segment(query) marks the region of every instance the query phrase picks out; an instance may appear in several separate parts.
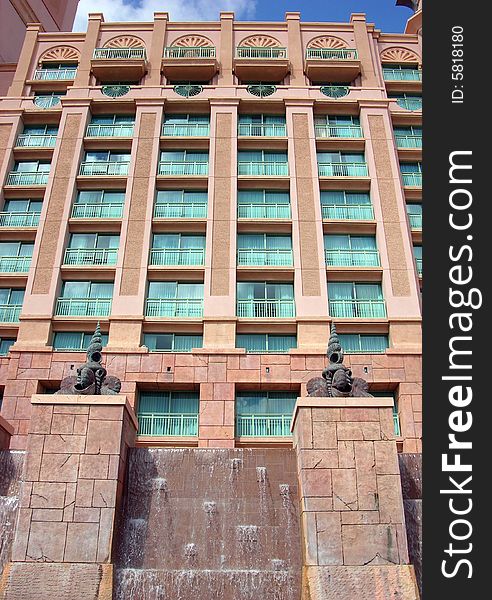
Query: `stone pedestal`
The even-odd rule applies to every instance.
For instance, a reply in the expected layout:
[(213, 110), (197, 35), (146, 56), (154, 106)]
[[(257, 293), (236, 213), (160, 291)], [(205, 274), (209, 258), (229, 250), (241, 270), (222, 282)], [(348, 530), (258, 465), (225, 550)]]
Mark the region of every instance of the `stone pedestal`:
[(412, 566), (408, 564), (408, 555), (402, 495), (392, 413), (393, 400), (382, 398), (298, 398), (292, 422), (294, 445), (297, 454), (304, 552), (304, 599), (315, 600), (415, 600), (419, 598)]
[(134, 446), (138, 423), (125, 395), (101, 396), (34, 395), (32, 399), (32, 413), (21, 495), (20, 512), (12, 552), (12, 561), (7, 568), (0, 586), (0, 598), (20, 600), (32, 598), (33, 588), (38, 599), (61, 600), (112, 599), (112, 569), (111, 562), (113, 531), (123, 489), (128, 448)]

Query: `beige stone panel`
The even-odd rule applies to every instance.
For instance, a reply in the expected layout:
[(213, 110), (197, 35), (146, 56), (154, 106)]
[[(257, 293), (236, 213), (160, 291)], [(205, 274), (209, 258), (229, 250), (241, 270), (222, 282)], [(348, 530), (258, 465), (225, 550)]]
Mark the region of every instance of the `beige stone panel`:
[(235, 322), (205, 321), (203, 329), (203, 347), (212, 349), (235, 348), (235, 338), (236, 326)]
[(46, 347), (51, 339), (51, 321), (47, 320), (35, 321), (20, 321), (15, 348), (16, 349), (27, 350), (42, 347)]
[(342, 537), (344, 560), (345, 565), (361, 566), (370, 564), (375, 565), (380, 565), (390, 563), (399, 564), (399, 557), (396, 528), (394, 525), (382, 524), (368, 524), (366, 525), (342, 525)]
[(390, 328), (389, 333), (392, 347), (395, 351), (406, 352), (404, 351), (415, 352), (421, 352), (422, 344), (422, 327), (420, 322), (398, 322), (392, 321), (390, 324)]
[(329, 335), (329, 323), (321, 323), (307, 322), (299, 321), (297, 328), (297, 341), (299, 350), (308, 349), (313, 352), (324, 353), (326, 350), (327, 342)]
[(138, 321), (116, 321), (112, 320), (110, 324), (108, 345), (106, 350), (110, 351), (115, 350), (133, 350), (139, 347), (141, 343), (142, 331), (142, 323)]
[(0, 169), (3, 164), (3, 162), (5, 155), (12, 128), (12, 124), (8, 123), (9, 124), (3, 123), (0, 126)]
[(339, 565), (343, 563), (340, 514), (336, 512), (320, 512), (316, 514), (317, 541), (318, 551), (318, 565)]

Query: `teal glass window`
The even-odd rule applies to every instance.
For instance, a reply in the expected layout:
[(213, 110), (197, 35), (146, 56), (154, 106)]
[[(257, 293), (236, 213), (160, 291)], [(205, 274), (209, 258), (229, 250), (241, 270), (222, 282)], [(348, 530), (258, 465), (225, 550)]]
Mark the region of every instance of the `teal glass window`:
[(152, 333), (144, 334), (143, 343), (151, 352), (190, 352), (194, 349), (203, 347), (203, 335), (188, 335), (182, 334), (160, 333), (156, 334)]
[(297, 339), (295, 335), (256, 334), (236, 334), (236, 348), (245, 348), (247, 353), (287, 353), (291, 349), (297, 347)]

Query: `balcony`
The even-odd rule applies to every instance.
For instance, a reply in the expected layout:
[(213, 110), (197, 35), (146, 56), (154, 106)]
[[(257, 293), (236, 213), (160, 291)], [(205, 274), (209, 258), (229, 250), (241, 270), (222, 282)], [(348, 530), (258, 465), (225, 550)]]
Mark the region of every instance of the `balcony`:
[(180, 437), (187, 436), (189, 437), (198, 435), (198, 414), (159, 413), (139, 412), (138, 417), (139, 428), (138, 429), (138, 436), (145, 436)]
[(291, 219), (291, 213), (290, 204), (283, 204), (267, 203), (263, 204), (255, 203), (238, 203), (238, 218), (243, 219)]
[(159, 249), (151, 249), (150, 254), (150, 259), (149, 264), (153, 266), (203, 266), (204, 262), (204, 249), (200, 248), (163, 248)]
[(94, 249), (82, 248), (69, 248), (65, 250), (64, 265), (91, 266), (111, 266), (116, 264), (117, 260), (118, 248), (99, 248)]
[(46, 186), (48, 180), (49, 172), (31, 172), (13, 171), (8, 174), (6, 185), (13, 186)]
[(291, 318), (295, 316), (295, 304), (293, 299), (278, 300), (274, 299), (257, 299), (253, 300), (237, 300), (237, 316), (245, 318)]
[(346, 204), (348, 205), (322, 204), (322, 218), (325, 220), (374, 220), (373, 206), (369, 204), (364, 205)]
[(414, 172), (416, 173), (402, 173), (402, 179), (404, 187), (422, 187), (422, 173)]
[(218, 71), (219, 67), (216, 57), (216, 48), (212, 46), (189, 47), (179, 46), (172, 46), (170, 47), (165, 47), (162, 62), (162, 71), (168, 80), (173, 81), (208, 81), (214, 77)]
[(273, 415), (262, 414), (258, 415), (253, 414), (249, 415), (238, 415), (236, 419), (236, 437), (291, 437), (290, 425), (292, 418), (292, 414), (271, 414)]
[(156, 203), (154, 210), (154, 218), (184, 218), (205, 219), (207, 216), (207, 203)]
[(284, 249), (270, 249), (260, 250), (248, 248), (249, 249), (238, 249), (237, 254), (237, 266), (293, 266), (293, 259), (292, 250)]
[(40, 217), (40, 212), (0, 212), (0, 227), (35, 227), (39, 225)]
[(422, 214), (408, 214), (411, 229), (414, 230), (421, 230), (422, 228)]
[(77, 67), (66, 67), (68, 68), (56, 69), (47, 69), (43, 68), (35, 70), (34, 77), (34, 81), (69, 81), (74, 80), (77, 72)]
[(383, 75), (384, 81), (415, 81), (422, 82), (422, 71), (418, 69), (401, 69), (389, 68), (383, 67)]
[(395, 135), (396, 144), (398, 149), (418, 149), (422, 148), (422, 136), (412, 135)]
[(86, 133), (86, 137), (132, 137), (134, 132), (134, 124), (117, 124), (111, 125), (107, 124), (89, 124)]
[(96, 161), (95, 162), (82, 162), (80, 166), (80, 175), (93, 176), (128, 176), (129, 162)]
[(318, 163), (318, 173), (320, 177), (368, 177), (368, 172), (367, 165), (364, 163)]
[(210, 134), (210, 127), (209, 123), (164, 123), (162, 127), (162, 136), (171, 137), (208, 137)]
[(386, 316), (385, 300), (339, 300), (335, 301), (329, 300), (329, 309), (331, 317), (344, 318), (385, 318)]
[(59, 316), (90, 317), (105, 317), (110, 315), (112, 300), (111, 298), (59, 298), (57, 302), (55, 314)]
[(29, 134), (21, 133), (17, 138), (16, 143), (16, 147), (20, 147), (41, 148), (52, 148), (55, 146), (57, 137), (56, 135), (43, 135)]
[(268, 176), (266, 177), (288, 176), (288, 162), (238, 162), (238, 175), (255, 176)]
[(241, 81), (255, 81), (280, 82), (284, 79), (289, 72), (290, 68), (289, 62), (287, 56), (287, 49), (282, 47), (255, 47), (241, 46), (236, 48), (236, 54), (233, 62), (234, 72)]
[(203, 316), (203, 299), (186, 299), (188, 298), (179, 299), (149, 298), (146, 302), (146, 317), (177, 317), (198, 318)]
[(286, 124), (278, 123), (238, 123), (238, 136), (243, 137), (286, 137), (287, 133)]
[(183, 176), (187, 175), (192, 176), (208, 176), (208, 162), (182, 162), (166, 161), (159, 163), (158, 175), (169, 176)]
[(361, 73), (361, 64), (358, 55), (357, 50), (345, 48), (306, 48), (305, 73), (313, 83), (323, 83), (332, 81), (341, 82), (351, 82)]
[(406, 98), (396, 98), (396, 102), (399, 107), (406, 110), (411, 111), (422, 111), (422, 98), (416, 97), (412, 98), (408, 97)]
[(34, 105), (38, 108), (45, 109), (55, 108), (53, 107), (61, 108), (61, 95), (38, 95), (33, 98)]
[(22, 305), (15, 305), (5, 304), (0, 306), (0, 322), (5, 323), (15, 323), (19, 322), (19, 318), (22, 307)]
[(358, 125), (327, 125), (315, 124), (315, 134), (317, 138), (362, 138), (362, 128)]
[(145, 75), (146, 69), (146, 51), (144, 47), (124, 47), (120, 48), (95, 48), (91, 63), (91, 69), (93, 73), (99, 81), (108, 82), (133, 81), (139, 81)]
[(379, 254), (377, 250), (349, 250), (325, 249), (325, 260), (327, 266), (340, 267), (380, 267)]
[(117, 203), (105, 203), (91, 204), (82, 203), (78, 204), (73, 204), (71, 217), (79, 219), (117, 219), (122, 218), (123, 212), (123, 204)]
[(29, 269), (31, 262), (32, 256), (0, 256), (0, 273), (27, 273)]

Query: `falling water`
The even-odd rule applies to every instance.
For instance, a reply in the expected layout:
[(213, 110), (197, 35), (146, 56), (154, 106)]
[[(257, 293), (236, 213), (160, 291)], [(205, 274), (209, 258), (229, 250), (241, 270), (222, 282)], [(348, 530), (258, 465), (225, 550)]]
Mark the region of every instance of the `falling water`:
[(20, 483), (24, 458), (24, 452), (3, 450), (0, 450), (0, 577), (7, 562), (9, 561), (19, 501), (20, 487)]

